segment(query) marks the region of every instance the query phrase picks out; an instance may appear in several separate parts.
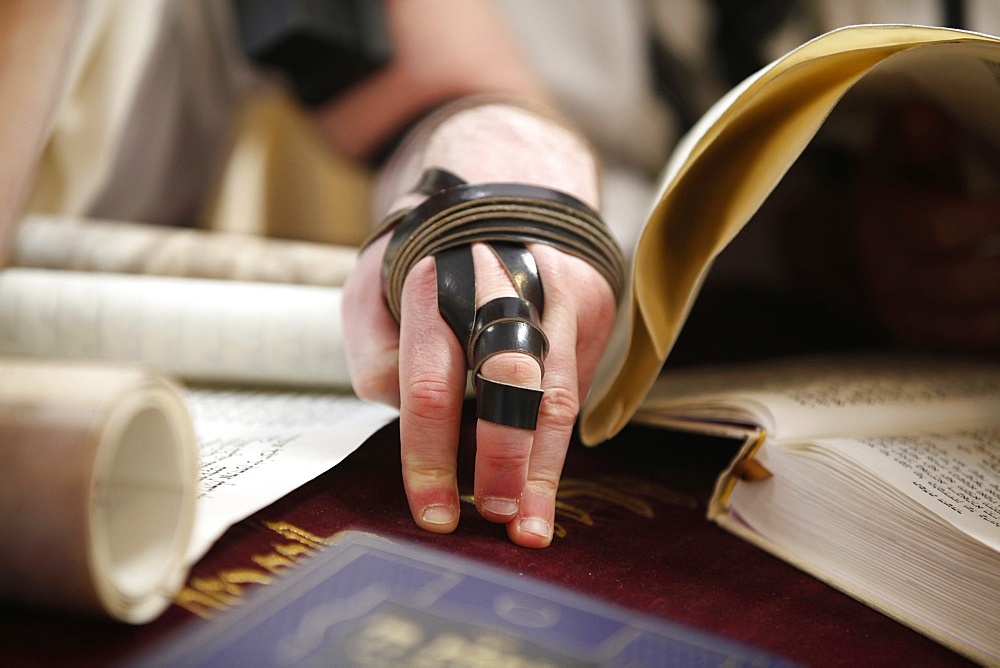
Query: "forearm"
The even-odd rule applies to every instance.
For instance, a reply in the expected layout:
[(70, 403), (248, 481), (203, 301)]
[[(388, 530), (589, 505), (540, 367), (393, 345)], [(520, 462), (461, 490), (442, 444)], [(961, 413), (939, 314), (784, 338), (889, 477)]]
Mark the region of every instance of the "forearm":
[(386, 67), (316, 111), (316, 118), (322, 134), (334, 150), (352, 159), (364, 160), (422, 116), (449, 101), (476, 94), (509, 95), (528, 100), (542, 101), (546, 98), (543, 89), (520, 55), (513, 39), (505, 30), (503, 21), (490, 2), (482, 0), (385, 0), (384, 5), (385, 17), (392, 48), (392, 59)]
[(498, 98), (472, 97), (448, 105), (429, 117), (414, 130), (381, 172), (376, 186), (373, 207), (374, 220), (379, 220), (395, 210), (413, 205), (424, 196), (410, 192), (424, 171), (434, 167), (448, 170), (468, 182), (517, 182), (544, 186), (570, 194), (595, 208), (599, 205), (598, 167), (596, 158), (585, 140), (545, 107)]

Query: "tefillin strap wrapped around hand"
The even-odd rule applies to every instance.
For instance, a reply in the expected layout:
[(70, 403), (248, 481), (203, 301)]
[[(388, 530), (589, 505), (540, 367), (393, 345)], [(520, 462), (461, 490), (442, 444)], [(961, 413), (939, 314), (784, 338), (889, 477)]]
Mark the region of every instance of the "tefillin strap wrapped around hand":
[[(477, 416), (493, 423), (534, 430), (543, 391), (496, 382), (483, 377), (479, 369), (487, 359), (502, 352), (517, 352), (534, 357), (543, 373), (549, 342), (541, 327), (545, 295), (535, 260), (525, 243), (545, 243), (589, 262), (608, 282), (619, 299), (624, 285), (624, 263), (621, 250), (596, 211), (570, 195), (542, 187), (517, 183), (470, 184), (443, 169), (428, 169), (415, 189), (429, 196), (421, 205), (388, 218), (376, 233), (395, 227), (382, 263), (383, 292), (392, 315), (400, 321), (402, 286), (410, 269), (425, 256), (435, 257), (439, 311), (465, 350), (477, 397)], [(476, 309), (476, 285), (471, 244), (481, 241), (493, 251), (508, 274), (519, 296), (497, 298)]]

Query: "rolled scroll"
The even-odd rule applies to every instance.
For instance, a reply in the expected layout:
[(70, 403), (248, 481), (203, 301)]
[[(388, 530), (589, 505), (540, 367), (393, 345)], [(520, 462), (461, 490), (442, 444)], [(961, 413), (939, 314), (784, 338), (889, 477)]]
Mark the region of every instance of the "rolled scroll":
[(100, 615), (132, 623), (148, 622), (165, 609), (186, 578), (185, 553), (193, 528), (198, 475), (196, 442), (187, 409), (177, 387), (171, 381), (132, 366), (112, 366), (0, 359), (0, 533), (4, 538), (4, 549), (0, 551), (0, 598), (49, 608)]

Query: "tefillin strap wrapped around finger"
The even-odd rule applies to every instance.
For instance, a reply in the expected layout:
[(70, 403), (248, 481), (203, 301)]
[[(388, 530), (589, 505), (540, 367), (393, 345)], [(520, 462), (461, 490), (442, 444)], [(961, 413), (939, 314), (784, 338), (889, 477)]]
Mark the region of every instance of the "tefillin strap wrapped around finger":
[[(382, 263), (383, 292), (392, 315), (400, 321), (402, 285), (413, 266), (427, 255), (435, 257), (439, 311), (465, 350), (476, 393), (478, 417), (494, 423), (534, 430), (543, 391), (506, 384), (485, 378), (479, 368), (491, 356), (505, 352), (525, 353), (537, 361), (543, 373), (549, 342), (541, 327), (545, 295), (537, 266), (526, 243), (545, 243), (587, 261), (608, 281), (617, 299), (624, 290), (624, 262), (621, 250), (596, 211), (570, 195), (542, 187), (517, 183), (470, 184), (444, 169), (428, 169), (415, 189), (429, 196), (421, 205), (391, 217), (379, 229), (379, 234), (394, 226)], [(471, 244), (478, 242), (488, 245), (504, 267), (519, 296), (494, 299), (476, 310), (476, 286)]]

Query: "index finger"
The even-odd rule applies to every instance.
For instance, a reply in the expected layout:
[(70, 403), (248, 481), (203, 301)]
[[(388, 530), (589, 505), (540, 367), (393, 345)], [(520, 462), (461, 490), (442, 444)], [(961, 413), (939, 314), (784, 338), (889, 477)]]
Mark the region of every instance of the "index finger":
[(464, 353), (438, 311), (436, 277), (433, 259), (425, 258), (415, 265), (404, 282), (400, 328), (399, 371), (400, 375), (400, 429), (403, 482), (412, 516), (420, 528), (439, 533), (452, 532), (458, 524), (459, 502), (457, 482), (457, 456), (462, 406), (466, 381), (466, 367)]

